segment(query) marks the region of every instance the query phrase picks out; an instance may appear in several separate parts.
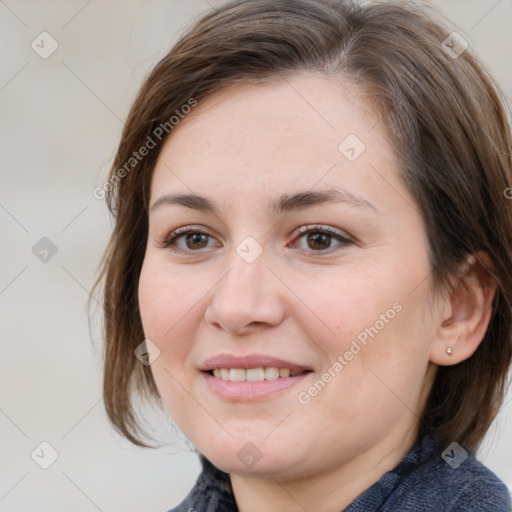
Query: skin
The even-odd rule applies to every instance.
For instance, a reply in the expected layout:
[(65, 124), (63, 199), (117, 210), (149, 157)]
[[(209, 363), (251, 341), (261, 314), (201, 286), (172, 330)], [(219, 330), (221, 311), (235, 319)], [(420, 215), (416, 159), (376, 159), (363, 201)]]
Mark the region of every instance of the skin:
[[(473, 354), (487, 327), (493, 288), (475, 271), (470, 306), (462, 293), (442, 298), (433, 296), (425, 228), (413, 198), (398, 175), (398, 165), (379, 115), (366, 106), (358, 90), (318, 74), (302, 74), (264, 84), (234, 86), (206, 98), (174, 129), (160, 153), (152, 181), (150, 205), (167, 193), (192, 193), (212, 199), (219, 209), (215, 214), (177, 205), (164, 205), (151, 211), (146, 255), (140, 277), (139, 302), (145, 334), (161, 352), (150, 368), (164, 403), (181, 430), (212, 463), (230, 475), (240, 511), (340, 511), (400, 461), (417, 440), (419, 419), (438, 364), (453, 364)], [(266, 354), (308, 366), (313, 370), (299, 384), (262, 400), (233, 402), (220, 397), (207, 386), (198, 367), (207, 358), (219, 354)], [(283, 194), (341, 188), (365, 198), (373, 207), (330, 201), (277, 215), (268, 205)], [(396, 314), (306, 405), (297, 398), (322, 376), (365, 328), (372, 326), (395, 304), (401, 308)], [(177, 243), (183, 252), (174, 252), (161, 244), (173, 229), (190, 225), (210, 234), (203, 249), (181, 237)], [(352, 242), (345, 244), (327, 236), (321, 249), (296, 230), (310, 224), (330, 227)], [(367, 148), (352, 162), (338, 148), (348, 134), (355, 134)], [(255, 238), (263, 252), (250, 264), (235, 249), (247, 236)], [(250, 441), (262, 457), (249, 468), (236, 454)], [(446, 346), (453, 347), (453, 355), (446, 355)]]

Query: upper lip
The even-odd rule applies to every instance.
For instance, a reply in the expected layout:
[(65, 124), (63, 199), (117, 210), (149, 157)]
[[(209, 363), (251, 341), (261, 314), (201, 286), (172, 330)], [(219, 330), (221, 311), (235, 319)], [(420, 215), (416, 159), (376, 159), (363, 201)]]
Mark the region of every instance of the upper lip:
[(259, 354), (255, 354), (242, 356), (238, 356), (227, 354), (219, 354), (205, 360), (198, 368), (203, 371), (209, 371), (218, 368), (235, 368), (246, 369), (262, 367), (274, 367), (284, 369), (289, 369), (292, 371), (306, 371), (311, 370), (311, 368), (279, 358), (267, 355)]

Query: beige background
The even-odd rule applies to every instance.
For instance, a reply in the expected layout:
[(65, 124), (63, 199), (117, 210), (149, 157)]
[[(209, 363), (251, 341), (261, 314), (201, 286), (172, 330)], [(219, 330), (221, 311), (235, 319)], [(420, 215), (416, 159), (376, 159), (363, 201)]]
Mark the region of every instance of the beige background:
[[(2, 169), (0, 196), (1, 253), (0, 290), (1, 353), (0, 358), (0, 511), (164, 511), (182, 499), (194, 482), (200, 466), (186, 442), (176, 435), (165, 415), (147, 416), (156, 424), (166, 447), (155, 451), (136, 448), (116, 435), (107, 422), (102, 404), (99, 364), (99, 338), (91, 345), (85, 308), (94, 273), (111, 226), (104, 203), (93, 197), (92, 190), (102, 182), (114, 153), (128, 108), (145, 74), (169, 48), (178, 33), (196, 14), (212, 8), (212, 2), (179, 0), (156, 1), (86, 0), (74, 1), (0, 0), (0, 117)], [(512, 0), (448, 1), (436, 2), (467, 34), (470, 45), (487, 63), (510, 99), (512, 95)], [(512, 489), (512, 394), (479, 455)], [(44, 30), (56, 40), (58, 49), (44, 60), (30, 46)], [(51, 240), (58, 251), (43, 264), (31, 250), (43, 236)], [(40, 442), (50, 443), (59, 456), (48, 469), (42, 469), (31, 457), (31, 452), (39, 463), (50, 462), (51, 450)], [(52, 42), (46, 38), (46, 51)]]

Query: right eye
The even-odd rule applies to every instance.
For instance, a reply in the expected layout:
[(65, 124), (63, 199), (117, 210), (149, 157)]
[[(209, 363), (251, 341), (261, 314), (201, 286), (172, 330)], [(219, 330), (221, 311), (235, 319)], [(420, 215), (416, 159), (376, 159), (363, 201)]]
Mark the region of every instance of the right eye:
[(194, 227), (186, 226), (177, 229), (168, 234), (161, 242), (161, 246), (175, 252), (196, 252), (202, 249), (207, 249), (213, 246), (208, 244), (213, 241), (213, 237), (204, 231)]

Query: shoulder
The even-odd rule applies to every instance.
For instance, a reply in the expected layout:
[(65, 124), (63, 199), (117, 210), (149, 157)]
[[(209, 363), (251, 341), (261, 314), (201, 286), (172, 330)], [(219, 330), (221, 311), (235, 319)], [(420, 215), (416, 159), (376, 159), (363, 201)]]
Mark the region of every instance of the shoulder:
[(454, 503), (453, 510), (481, 511), (486, 510), (494, 512), (509, 512), (511, 508), (510, 496), (509, 491), (505, 484), (490, 470), (472, 456), (470, 464), (465, 468), (463, 468), (460, 479), (457, 480), (460, 490)]
[(434, 456), (411, 472), (404, 476), (387, 503), (384, 510), (389, 511), (394, 510), (424, 512), (442, 510), (448, 512), (509, 512), (511, 508), (509, 491), (503, 482), (490, 470), (479, 461), (473, 454), (464, 452), (465, 455), (457, 460), (452, 451), (450, 458), (450, 452), (444, 456)]

